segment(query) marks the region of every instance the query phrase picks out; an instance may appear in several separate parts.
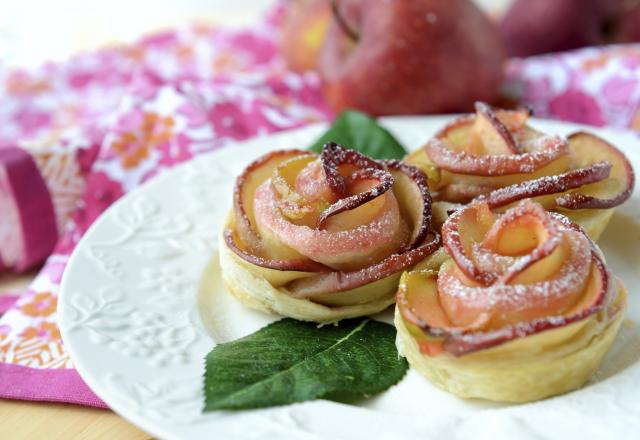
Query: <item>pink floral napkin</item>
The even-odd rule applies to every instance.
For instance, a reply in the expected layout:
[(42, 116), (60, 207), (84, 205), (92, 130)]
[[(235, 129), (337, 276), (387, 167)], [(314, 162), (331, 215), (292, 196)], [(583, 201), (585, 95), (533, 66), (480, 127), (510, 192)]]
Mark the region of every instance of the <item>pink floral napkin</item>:
[[(63, 64), (49, 65), (33, 72), (17, 71), (0, 72), (0, 145), (19, 145), (37, 156), (42, 152), (49, 157), (73, 156), (74, 169), (88, 170), (78, 179), (67, 179), (68, 187), (47, 182), (54, 198), (65, 193), (73, 207), (71, 214), (66, 203), (66, 218), (57, 247), (29, 288), (0, 319), (0, 397), (33, 400), (60, 401), (95, 406), (105, 406), (80, 380), (64, 347), (56, 323), (57, 298), (62, 272), (73, 248), (89, 225), (117, 198), (157, 174), (198, 154), (209, 152), (238, 140), (325, 120), (330, 116), (322, 99), (317, 74), (296, 74), (286, 71), (277, 55), (277, 15), (248, 30), (235, 31), (198, 26), (188, 26), (148, 37), (131, 46), (111, 48), (78, 56)], [(53, 174), (70, 176), (67, 168), (60, 167)]]
[[(277, 53), (279, 12), (248, 30), (229, 30), (198, 26), (187, 26), (151, 36), (129, 46), (108, 48), (75, 57), (64, 63), (46, 65), (34, 71), (0, 70), (0, 145), (18, 145), (34, 155), (54, 200), (61, 236), (55, 250), (36, 279), (12, 306), (13, 300), (3, 300), (0, 309), (10, 307), (0, 318), (0, 397), (65, 402), (95, 406), (105, 406), (80, 380), (62, 343), (56, 323), (57, 296), (62, 272), (73, 248), (87, 228), (113, 201), (160, 172), (192, 157), (250, 137), (326, 120), (332, 116), (324, 103), (316, 73), (297, 74), (286, 71)], [(508, 95), (532, 106), (538, 115), (599, 125), (640, 128), (640, 47), (629, 46), (581, 50), (576, 52), (511, 61), (506, 69)]]
[(506, 66), (506, 92), (531, 107), (537, 116), (600, 126), (608, 126), (640, 130), (640, 45), (620, 45), (616, 46), (587, 48), (575, 51), (513, 60)]

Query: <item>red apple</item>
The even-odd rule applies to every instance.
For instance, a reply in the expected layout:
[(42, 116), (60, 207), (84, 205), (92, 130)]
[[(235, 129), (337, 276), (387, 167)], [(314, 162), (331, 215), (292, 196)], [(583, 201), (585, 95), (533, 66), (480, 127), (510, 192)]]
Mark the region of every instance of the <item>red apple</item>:
[(636, 2), (636, 5), (630, 8), (619, 15), (616, 28), (614, 31), (614, 41), (619, 43), (640, 42), (640, 3)]
[(317, 65), (318, 54), (323, 43), (328, 26), (331, 20), (330, 0), (289, 0), (282, 27), (281, 52), (289, 68), (298, 72), (315, 69)]
[(616, 42), (640, 42), (640, 4), (632, 0), (516, 0), (501, 21), (500, 28), (509, 56), (526, 56), (568, 50), (581, 47), (598, 45)]
[(335, 2), (334, 20), (330, 26), (320, 54), (319, 65), (328, 101), (337, 112), (346, 108), (356, 108), (374, 115), (398, 114), (437, 113), (470, 110), (476, 100), (494, 101), (502, 78), (502, 67), (505, 57), (498, 32), (490, 20), (470, 0), (390, 0), (373, 4), (364, 0), (343, 0)]

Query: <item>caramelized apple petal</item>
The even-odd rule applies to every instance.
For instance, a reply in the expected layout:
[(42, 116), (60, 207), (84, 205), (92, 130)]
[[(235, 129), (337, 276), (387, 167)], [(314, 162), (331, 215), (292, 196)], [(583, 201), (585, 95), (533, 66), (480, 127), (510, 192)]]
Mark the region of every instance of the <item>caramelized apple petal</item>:
[(260, 241), (255, 228), (255, 218), (253, 210), (253, 197), (256, 189), (265, 181), (271, 177), (275, 169), (282, 163), (297, 156), (310, 154), (308, 152), (300, 150), (277, 150), (263, 156), (258, 159), (247, 166), (241, 175), (237, 178), (234, 190), (234, 211), (236, 219), (236, 227), (238, 231), (239, 237), (248, 247), (252, 252), (256, 253), (260, 252)]
[(441, 243), (439, 234), (433, 234), (430, 240), (416, 248), (406, 252), (393, 254), (377, 264), (362, 269), (346, 272), (334, 272), (292, 281), (287, 286), (288, 291), (293, 297), (311, 299), (315, 296), (331, 292), (340, 292), (357, 288), (382, 279), (407, 269), (411, 267), (437, 250)]
[(566, 141), (556, 136), (545, 136), (531, 142), (537, 143), (531, 152), (507, 155), (478, 155), (470, 154), (464, 151), (455, 151), (447, 147), (444, 141), (436, 137), (429, 140), (425, 147), (430, 159), (438, 166), (450, 172), (480, 176), (499, 176), (524, 173), (533, 173), (538, 169), (556, 160), (567, 153), (568, 149)]
[(242, 259), (256, 266), (283, 271), (288, 271), (311, 272), (315, 273), (330, 272), (331, 268), (323, 265), (307, 258), (298, 259), (282, 260), (269, 259), (261, 257), (246, 251), (237, 243), (232, 230), (228, 229), (224, 231), (224, 237), (225, 243), (229, 249)]
[(607, 209), (620, 205), (630, 197), (635, 184), (635, 175), (631, 164), (622, 152), (604, 140), (592, 134), (584, 132), (578, 132), (569, 136), (569, 145), (572, 152), (577, 161), (577, 165), (583, 167), (598, 162), (608, 162), (611, 166), (611, 171), (607, 179), (586, 186), (561, 197), (557, 201), (558, 206), (568, 209)]
[(479, 137), (485, 154), (492, 155), (501, 155), (518, 154), (520, 150), (509, 130), (498, 117), (487, 103), (476, 102), (475, 106), (476, 112), (476, 117), (474, 125), (474, 131)]
[(443, 244), (459, 268), (465, 275), (479, 283), (485, 285), (489, 285), (496, 279), (496, 275), (490, 272), (484, 271), (477, 267), (472, 258), (474, 244), (479, 243), (496, 220), (496, 218), (491, 212), (486, 204), (480, 203), (452, 213), (442, 229), (443, 239)]
[(589, 317), (603, 309), (612, 293), (611, 278), (602, 261), (594, 252), (593, 257), (592, 271), (589, 278), (587, 290), (578, 306), (568, 314), (537, 319), (530, 322), (525, 322), (487, 332), (479, 332), (451, 334), (443, 344), (444, 350), (453, 355), (458, 356), (483, 349), (489, 348), (514, 339), (524, 337), (541, 332), (558, 328), (580, 321)]
[(383, 170), (382, 164), (354, 150), (349, 150), (334, 142), (330, 142), (324, 145), (321, 155), (321, 160), (325, 179), (337, 198), (339, 199), (344, 197), (346, 193), (346, 182), (340, 171), (340, 166), (345, 164), (353, 166), (356, 169), (365, 169), (369, 168)]
[(325, 203), (319, 202), (308, 202), (303, 195), (297, 192), (296, 187), (296, 179), (300, 172), (308, 166), (312, 162), (317, 160), (317, 156), (312, 154), (305, 154), (289, 159), (277, 166), (271, 177), (271, 183), (278, 196), (278, 205), (284, 215), (293, 220), (299, 220), (307, 216), (324, 208)]
[(378, 184), (363, 192), (350, 196), (342, 198), (330, 206), (321, 213), (318, 219), (316, 229), (323, 229), (328, 219), (345, 211), (351, 211), (375, 199), (388, 191), (392, 186), (394, 182), (392, 175), (387, 171), (378, 169), (366, 168), (357, 171), (351, 176), (351, 180), (370, 180), (379, 182)]
[[(611, 169), (611, 165), (607, 162), (600, 162), (592, 165), (586, 168), (581, 168), (558, 175), (552, 176), (547, 176), (532, 180), (497, 189), (485, 195), (482, 195), (475, 199), (476, 202), (485, 202), (493, 209), (505, 206), (523, 199), (553, 194), (562, 193), (574, 189), (579, 188), (585, 185), (605, 180), (609, 176)], [(550, 209), (554, 206), (546, 206)]]
[[(584, 294), (581, 300), (564, 315), (551, 316), (519, 323), (488, 331), (477, 331), (478, 323), (469, 328), (454, 327), (448, 324), (448, 318), (444, 310), (431, 310), (438, 307), (437, 288), (433, 282), (421, 288), (418, 282), (416, 287), (412, 286), (411, 279), (406, 279), (401, 282), (397, 302), (399, 310), (404, 320), (415, 327), (421, 329), (423, 334), (416, 337), (425, 337), (440, 343), (445, 351), (455, 356), (459, 356), (498, 345), (519, 338), (562, 327), (587, 318), (603, 309), (614, 291), (609, 273), (600, 257), (594, 252), (592, 256), (592, 267)], [(419, 292), (410, 293), (416, 288), (420, 288)]]
[(413, 249), (422, 243), (426, 238), (432, 223), (432, 202), (428, 186), (428, 177), (418, 168), (396, 160), (383, 161), (389, 171), (394, 178), (393, 192), (399, 204), (402, 217), (410, 220), (412, 232), (409, 241), (405, 247), (405, 250)]

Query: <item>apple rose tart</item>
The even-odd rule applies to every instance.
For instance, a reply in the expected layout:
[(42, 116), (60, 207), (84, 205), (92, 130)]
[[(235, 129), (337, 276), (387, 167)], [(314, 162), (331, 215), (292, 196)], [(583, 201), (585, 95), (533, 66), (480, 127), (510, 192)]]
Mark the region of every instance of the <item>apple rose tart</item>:
[(426, 177), (419, 169), (398, 161), (377, 161), (333, 143), (325, 145), (320, 155), (298, 150), (286, 150), (269, 153), (250, 164), (238, 178), (235, 189), (233, 211), (222, 231), (221, 262), (223, 280), (231, 292), (247, 305), (302, 320), (327, 322), (379, 312), (393, 303), (401, 273), (437, 250), (440, 245), (440, 235), (430, 231), (431, 201)]
[(485, 202), (473, 203), (451, 215), (442, 228), (443, 245), (449, 257), (437, 271), (425, 267), (406, 272), (401, 279), (398, 295), (395, 321), (398, 332), (398, 346), (410, 364), (436, 385), (462, 397), (514, 402), (527, 402), (566, 392), (582, 386), (594, 373), (618, 332), (626, 305), (626, 292), (621, 282), (608, 271), (601, 253), (582, 228), (561, 214), (545, 211), (540, 204), (525, 199), (502, 214), (493, 213)]
[(460, 117), (444, 127), (420, 149), (410, 154), (406, 160), (427, 172), (434, 202), (434, 214), (438, 223), (442, 223), (456, 204), (465, 204), (475, 199), (486, 201), (492, 209), (505, 208), (524, 198), (532, 198), (548, 210), (559, 211), (581, 225), (594, 240), (598, 238), (608, 223), (614, 208), (629, 199), (634, 185), (634, 173), (629, 161), (622, 152), (599, 137), (585, 132), (577, 132), (565, 138), (546, 135), (526, 125), (531, 113), (528, 109), (508, 110), (495, 110), (483, 103), (476, 103), (476, 114)]

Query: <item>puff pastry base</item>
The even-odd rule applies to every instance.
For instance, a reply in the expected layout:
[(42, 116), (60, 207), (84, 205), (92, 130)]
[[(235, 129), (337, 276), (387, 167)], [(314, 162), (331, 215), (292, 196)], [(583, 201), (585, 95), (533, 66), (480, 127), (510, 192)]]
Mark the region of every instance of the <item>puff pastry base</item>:
[[(250, 264), (241, 259), (226, 246), (225, 241), (221, 237), (220, 241), (220, 261), (223, 281), (228, 290), (239, 300), (248, 307), (269, 313), (275, 313), (304, 321), (312, 321), (322, 323), (333, 323), (345, 319), (368, 315), (380, 312), (395, 302), (395, 295), (396, 289), (383, 287), (378, 297), (366, 303), (340, 306), (328, 306), (305, 299), (294, 298), (281, 289), (276, 288), (265, 279), (251, 271)], [(383, 283), (397, 288), (397, 280), (390, 282), (389, 278), (399, 278), (399, 273), (365, 287), (380, 288)]]
[[(481, 350), (457, 357), (446, 353), (431, 357), (421, 353), (418, 344), (407, 329), (397, 308), (395, 314), (395, 324), (398, 333), (396, 342), (399, 350), (408, 360), (411, 366), (429, 379), (433, 384), (462, 398), (480, 398), (494, 401), (513, 402), (529, 402), (564, 393), (581, 387), (591, 378), (615, 339), (623, 318), (627, 292), (619, 286), (616, 297), (608, 308), (588, 318), (560, 328), (513, 340), (492, 348)], [(613, 317), (608, 316), (612, 311), (616, 311)]]

